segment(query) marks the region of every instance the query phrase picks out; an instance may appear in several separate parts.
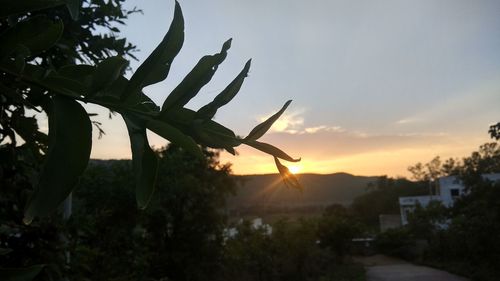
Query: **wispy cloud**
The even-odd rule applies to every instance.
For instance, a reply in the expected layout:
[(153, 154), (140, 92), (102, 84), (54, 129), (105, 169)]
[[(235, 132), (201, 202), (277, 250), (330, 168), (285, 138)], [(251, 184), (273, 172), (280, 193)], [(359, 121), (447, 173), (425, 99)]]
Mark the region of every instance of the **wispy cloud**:
[(309, 127), (306, 128), (302, 131), (305, 133), (312, 134), (320, 132), (336, 132), (341, 133), (346, 131), (345, 129), (339, 126), (333, 126), (319, 125), (321, 126)]
[(395, 122), (398, 125), (403, 125), (416, 123), (423, 120), (419, 119), (421, 118), (411, 117), (407, 117), (409, 118), (404, 118), (399, 120)]
[[(309, 126), (305, 126), (305, 120), (304, 115), (305, 111), (304, 109), (300, 109), (293, 112), (284, 114), (275, 122), (271, 128), (270, 133), (277, 133), (300, 134), (314, 134), (322, 132), (327, 132), (342, 133), (347, 131), (340, 126), (321, 125)], [(263, 117), (259, 118), (261, 122), (265, 120), (272, 115), (268, 115)]]
[[(309, 133), (302, 133), (291, 136), (288, 132), (275, 133), (264, 136), (264, 141), (275, 144), (288, 153), (303, 159), (300, 163), (303, 167), (302, 172), (311, 172), (328, 173), (341, 171), (364, 175), (388, 174), (392, 176), (403, 175), (408, 176), (407, 167), (418, 162), (426, 162), (438, 154), (444, 158), (453, 157), (462, 157), (467, 155), (483, 142), (488, 140), (487, 136), (479, 140), (467, 138), (460, 138), (453, 134), (441, 132), (380, 133), (374, 133), (345, 129), (331, 129), (327, 126), (306, 127), (303, 131), (309, 128)], [(226, 155), (223, 160), (234, 162), (234, 169), (237, 174), (275, 172), (275, 168), (269, 164), (269, 157), (249, 147), (239, 147), (240, 158)]]

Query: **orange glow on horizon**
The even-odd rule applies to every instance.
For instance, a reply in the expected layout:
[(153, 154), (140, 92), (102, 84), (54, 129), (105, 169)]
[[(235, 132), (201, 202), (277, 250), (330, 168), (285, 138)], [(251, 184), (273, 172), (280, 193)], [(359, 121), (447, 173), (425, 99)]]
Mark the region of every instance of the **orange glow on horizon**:
[[(394, 177), (402, 176), (409, 177), (408, 167), (419, 162), (425, 163), (431, 160), (435, 156), (439, 155), (444, 159), (451, 157), (462, 157), (467, 156), (479, 146), (473, 144), (467, 143), (453, 147), (440, 144), (430, 147), (420, 147), (387, 149), (354, 154), (340, 155), (336, 157), (330, 157), (326, 154), (324, 158), (317, 155), (302, 155), (302, 161), (297, 163), (292, 163), (284, 161), (281, 163), (288, 167), (292, 174), (302, 173), (327, 174), (340, 172), (344, 172), (356, 175), (369, 176), (386, 175)], [(237, 157), (232, 156), (227, 153), (221, 153), (221, 163), (228, 162), (233, 163), (232, 168), (234, 174), (238, 175), (261, 174), (274, 174), (278, 172), (272, 160), (266, 155), (249, 151), (245, 151)]]
[(293, 174), (296, 174), (300, 172), (302, 168), (300, 165), (292, 165), (288, 166), (289, 171)]

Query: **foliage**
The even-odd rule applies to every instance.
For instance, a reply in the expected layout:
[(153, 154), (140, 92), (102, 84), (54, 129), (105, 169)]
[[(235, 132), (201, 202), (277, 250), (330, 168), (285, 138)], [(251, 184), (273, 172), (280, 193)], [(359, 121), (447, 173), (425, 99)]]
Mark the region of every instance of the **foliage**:
[[(110, 56), (93, 66), (66, 61), (62, 64), (45, 65), (31, 56), (58, 47), (64, 30), (64, 23), (59, 19), (55, 20), (43, 15), (32, 15), (34, 11), (49, 9), (66, 2), (50, 1), (44, 7), (39, 3), (10, 4), (4, 17), (14, 14), (28, 15), (9, 25), (2, 35), (3, 48), (1, 54), (0, 69), (5, 77), (25, 84), (29, 97), (32, 88), (41, 91), (46, 104), (41, 108), (49, 113), (49, 145), (44, 169), (40, 178), (50, 180), (40, 180), (26, 209), (24, 221), (29, 224), (34, 217), (44, 215), (55, 209), (62, 200), (71, 192), (90, 156), (90, 143), (87, 136), (91, 135), (90, 119), (78, 101), (101, 105), (119, 113), (123, 116), (129, 132), (133, 156), (137, 203), (140, 208), (146, 207), (150, 200), (154, 189), (158, 167), (158, 161), (152, 152), (147, 140), (146, 128), (199, 157), (203, 157), (197, 144), (224, 149), (234, 154), (234, 147), (246, 144), (273, 156), (280, 172), (290, 186), (299, 187), (298, 183), (288, 171), (278, 160), (297, 161), (276, 147), (257, 141), (283, 112), (290, 102), (286, 103), (280, 111), (256, 127), (244, 138), (237, 137), (231, 130), (212, 120), (217, 109), (229, 102), (237, 93), (249, 70), (250, 62), (246, 64), (241, 73), (209, 104), (196, 111), (184, 107), (212, 77), (227, 55), (232, 40), (226, 41), (219, 53), (203, 57), (193, 69), (165, 100), (161, 109), (141, 91), (144, 87), (163, 81), (168, 75), (172, 62), (180, 50), (184, 40), (184, 21), (180, 7), (177, 2), (171, 26), (160, 44), (129, 79), (122, 76), (128, 62), (121, 56)], [(78, 1), (68, 4), (71, 16), (76, 19), (79, 14)], [(76, 137), (70, 128), (78, 128), (78, 133), (84, 136), (81, 141), (72, 142), (65, 139)], [(73, 162), (63, 158), (59, 151), (75, 151)], [(43, 194), (53, 194), (53, 201), (46, 202)], [(20, 103), (28, 104), (28, 99), (18, 95)], [(64, 177), (57, 173), (63, 165), (66, 172)], [(5, 85), (7, 92), (20, 88)], [(61, 111), (68, 106), (76, 110)], [(70, 136), (59, 133), (69, 130)], [(32, 36), (35, 32), (41, 36)], [(7, 125), (4, 130), (11, 128)]]
[[(89, 159), (92, 124), (102, 133), (99, 123), (90, 120), (91, 114), (86, 112), (79, 102), (99, 104), (123, 116), (129, 132), (133, 157), (133, 172), (127, 172), (128, 177), (135, 176), (123, 184), (135, 183), (137, 205), (143, 209), (151, 200), (161, 162), (150, 147), (145, 133), (147, 127), (201, 159), (205, 157), (197, 144), (226, 149), (234, 154), (234, 147), (244, 143), (275, 156), (279, 170), (290, 185), (299, 187), (298, 183), (277, 158), (298, 162), (274, 146), (257, 141), (283, 112), (289, 102), (275, 115), (254, 129), (251, 136), (244, 138), (237, 137), (232, 131), (211, 120), (217, 109), (230, 101), (237, 93), (249, 70), (249, 61), (240, 73), (211, 103), (197, 111), (183, 107), (212, 77), (219, 64), (223, 61), (230, 46), (230, 41), (225, 43), (220, 53), (204, 57), (165, 101), (161, 111), (141, 90), (145, 86), (162, 81), (167, 77), (172, 61), (182, 46), (184, 24), (181, 10), (177, 2), (172, 24), (165, 38), (150, 56), (128, 80), (122, 75), (129, 64), (125, 57), (133, 57), (134, 46), (118, 36), (118, 27), (132, 13), (140, 12), (135, 9), (128, 11), (121, 9), (122, 0), (102, 1), (50, 0), (46, 1), (11, 1), (5, 4), (0, 15), (0, 104), (0, 141), (2, 193), (0, 211), (2, 217), (1, 248), (8, 253), (0, 257), (1, 265), (28, 266), (41, 261), (55, 265), (53, 269), (44, 266), (45, 277), (54, 278), (66, 274), (64, 250), (68, 247), (64, 227), (56, 218), (41, 219), (30, 226), (20, 225), (22, 208), (26, 205), (24, 221), (29, 224), (34, 217), (50, 214), (72, 192)], [(49, 116), (49, 135), (42, 133), (35, 117), (28, 115), (35, 111)], [(25, 268), (25, 274), (41, 270), (41, 266)], [(131, 225), (134, 220), (123, 221), (124, 225)], [(30, 259), (21, 258), (29, 251)], [(122, 212), (127, 217), (130, 209)], [(110, 31), (104, 35), (98, 33)], [(44, 164), (40, 170), (41, 160)], [(84, 268), (88, 263), (82, 262)]]
[(456, 203), (452, 209), (451, 223), (446, 234), (446, 238), (443, 242), (448, 250), (447, 254), (450, 259), (466, 262), (476, 268), (472, 273), (477, 274), (477, 280), (494, 280), (499, 276), (500, 244), (498, 238), (500, 235), (500, 206), (498, 199), (500, 195), (500, 182), (493, 183), (486, 181), (480, 181), (475, 184), (473, 190), (466, 196), (462, 198)]
[(422, 207), (422, 206), (418, 204), (413, 212), (409, 214), (408, 219), (408, 230), (415, 238), (420, 239), (426, 239), (429, 243), (433, 241), (440, 231), (447, 227), (449, 215), (449, 211), (441, 202), (437, 201), (431, 201), (426, 207)]
[[(0, 17), (0, 32), (2, 39), (0, 50), (2, 64), (15, 62), (21, 69), (26, 63), (40, 65), (48, 72), (76, 62), (83, 63), (96, 64), (108, 57), (115, 55), (132, 57), (136, 47), (123, 38), (119, 38), (119, 25), (123, 24), (129, 15), (141, 11), (136, 9), (130, 10), (125, 10), (121, 7), (124, 0), (105, 1), (92, 1), (84, 0), (78, 12), (78, 19), (74, 21), (68, 8), (80, 1), (67, 1), (67, 8), (63, 5), (65, 1), (13, 1), (3, 6), (2, 13)], [(0, 126), (0, 141), (2, 150), (23, 160), (23, 152), (19, 152), (16, 146), (19, 142), (18, 136), (24, 141), (23, 149), (39, 158), (46, 152), (47, 136), (39, 130), (36, 118), (27, 115), (34, 111), (41, 113), (48, 105), (45, 90), (37, 85), (19, 79), (15, 76), (9, 75), (2, 69), (0, 88), (1, 99)], [(24, 11), (29, 8), (29, 13)]]
[(500, 145), (496, 142), (482, 144), (478, 150), (471, 153), (471, 155), (460, 160), (451, 158), (442, 163), (439, 156), (435, 157), (429, 162), (424, 165), (422, 163), (418, 163), (413, 166), (411, 166), (407, 169), (412, 173), (414, 179), (421, 181), (435, 180), (439, 177), (446, 176), (459, 176), (466, 186), (468, 186), (479, 180), (482, 174), (500, 172)]
[(418, 181), (431, 181), (441, 177), (444, 173), (443, 169), (441, 169), (441, 161), (439, 156), (437, 156), (423, 166), (420, 162), (412, 166), (408, 167), (408, 171), (411, 173), (413, 178)]
[[(70, 222), (72, 226), (71, 235), (72, 276), (94, 280), (109, 280), (113, 278), (123, 280), (136, 280), (143, 278), (158, 280), (167, 277), (174, 280), (193, 280), (212, 279), (220, 266), (225, 216), (223, 210), (225, 198), (233, 192), (234, 184), (233, 178), (229, 176), (230, 166), (217, 163), (217, 153), (203, 149), (205, 157), (203, 161), (172, 145), (167, 148), (158, 149), (160, 173), (158, 189), (148, 209), (141, 212), (135, 209), (133, 171), (130, 161), (102, 161), (91, 165), (84, 175), (80, 184), (83, 188), (77, 188), (75, 195), (75, 212)], [(101, 263), (104, 258), (107, 262)]]
[(272, 233), (263, 227), (253, 227), (247, 220), (237, 226), (237, 236), (227, 239), (224, 254), (224, 268), (222, 272), (223, 280), (359, 280), (363, 275), (363, 269), (354, 266), (350, 263), (340, 264), (333, 251), (329, 248), (320, 246), (320, 236), (327, 238), (328, 233), (320, 233), (318, 227), (323, 219), (317, 220), (302, 220), (294, 222), (282, 220), (272, 225)]
[(318, 237), (321, 247), (329, 249), (333, 254), (338, 263), (342, 263), (345, 256), (349, 252), (353, 238), (362, 234), (362, 225), (356, 221), (353, 216), (349, 213), (347, 208), (346, 208), (341, 205), (335, 204), (326, 208), (320, 221), (318, 227)]
[(354, 199), (354, 200), (350, 207), (354, 216), (358, 218), (363, 223), (374, 230), (379, 228), (379, 214), (399, 214), (399, 197), (404, 196), (415, 196), (428, 194), (428, 190), (426, 184), (421, 182), (414, 182), (403, 179), (395, 179), (384, 176), (378, 178), (377, 181), (369, 186), (370, 191)]
[[(58, 217), (41, 219), (28, 226), (22, 224), (23, 211), (33, 188), (38, 182), (41, 163), (47, 153), (48, 137), (39, 126), (35, 114), (51, 113), (51, 102), (44, 88), (22, 80), (1, 70), (0, 75), (0, 160), (0, 247), (11, 250), (0, 257), (0, 266), (18, 269), (3, 269), (27, 279), (31, 273), (40, 272), (39, 279), (57, 279), (66, 270), (65, 241), (65, 228)], [(35, 64), (49, 72), (68, 64), (81, 63), (96, 64), (107, 57), (115, 55), (133, 57), (135, 47), (124, 38), (119, 37), (119, 27), (128, 16), (140, 10), (124, 10), (122, 4), (124, 0), (102, 1), (52, 1), (10, 1), (4, 4), (0, 13), (0, 35), (2, 42), (0, 49), (0, 65), (15, 63), (21, 69), (26, 64)], [(75, 4), (81, 2), (81, 6), (75, 14)], [(45, 50), (54, 40), (58, 40), (56, 44)], [(7, 279), (6, 274), (2, 271), (0, 276)], [(39, 265), (31, 265), (44, 262), (47, 266)], [(26, 276), (20, 267), (24, 267)], [(92, 121), (93, 126), (99, 125)], [(78, 20), (73, 18), (78, 14)], [(28, 7), (31, 11), (26, 13)]]
[[(411, 259), (424, 258), (423, 262), (471, 277), (474, 280), (497, 280), (499, 275), (500, 245), (498, 238), (500, 234), (500, 205), (498, 199), (500, 195), (500, 181), (492, 182), (481, 176), (490, 173), (500, 173), (500, 148), (497, 143), (486, 143), (468, 157), (454, 161), (452, 172), (442, 175), (456, 175), (466, 187), (467, 192), (455, 201), (452, 207), (446, 208), (437, 202), (430, 204), (425, 208), (417, 206), (416, 211), (409, 216), (409, 224), (401, 229), (387, 231), (378, 236), (378, 244), (385, 253), (401, 256)], [(427, 245), (425, 253), (421, 255), (416, 252), (418, 239), (424, 239)], [(436, 170), (443, 171), (444, 165), (435, 165)]]
[(492, 138), (498, 141), (499, 139), (500, 141), (500, 122), (497, 122), (499, 123), (490, 126), (489, 131), (488, 131), (491, 137)]
[(396, 228), (392, 229), (389, 229), (382, 233), (379, 233), (376, 238), (375, 243), (377, 250), (384, 254), (391, 256), (395, 256), (407, 259), (413, 259), (414, 257), (411, 250), (414, 246), (415, 241), (411, 234), (407, 228)]

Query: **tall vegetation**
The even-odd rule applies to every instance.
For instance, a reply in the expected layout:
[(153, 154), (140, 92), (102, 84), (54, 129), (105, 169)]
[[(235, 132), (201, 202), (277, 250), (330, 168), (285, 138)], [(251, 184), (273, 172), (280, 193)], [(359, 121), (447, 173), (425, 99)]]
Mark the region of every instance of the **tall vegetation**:
[(379, 214), (399, 214), (400, 211), (398, 198), (402, 196), (415, 196), (428, 194), (427, 184), (423, 182), (413, 182), (403, 178), (394, 179), (386, 176), (379, 177), (375, 182), (368, 185), (368, 192), (355, 198), (350, 208), (355, 216), (373, 232), (379, 231)]
[[(255, 226), (249, 221), (228, 223), (223, 202), (234, 192), (235, 178), (230, 176), (230, 166), (218, 163), (218, 154), (212, 150), (203, 149), (205, 159), (201, 160), (173, 145), (155, 151), (159, 158), (160, 175), (158, 189), (147, 210), (138, 210), (135, 206), (133, 172), (133, 163), (129, 160), (95, 160), (90, 163), (74, 193), (74, 214), (64, 225), (52, 220), (49, 233), (24, 233), (19, 237), (11, 237), (7, 240), (13, 251), (0, 262), (22, 265), (28, 251), (32, 264), (44, 262), (48, 264), (37, 280), (58, 280), (64, 276), (72, 280), (305, 280), (363, 280), (363, 271), (361, 267), (351, 264), (348, 258), (350, 241), (358, 232), (357, 224), (345, 208), (339, 205), (331, 206), (320, 218), (296, 221), (281, 220), (269, 226)], [(65, 233), (65, 243), (60, 243), (58, 233)], [(35, 225), (45, 220), (36, 220)]]
[(75, 212), (70, 221), (70, 242), (72, 276), (77, 279), (107, 280), (111, 279), (134, 280), (145, 278), (156, 280), (167, 277), (173, 280), (194, 280), (213, 279), (220, 268), (223, 246), (223, 231), (226, 224), (226, 216), (224, 211), (225, 201), (234, 191), (235, 180), (230, 176), (230, 166), (218, 164), (218, 156), (216, 152), (204, 149), (204, 159), (200, 160), (176, 146), (170, 146), (157, 151), (160, 173), (158, 190), (149, 207), (143, 211), (135, 209), (133, 171), (132, 163), (127, 160), (93, 162), (85, 173), (75, 194)]
[[(24, 221), (29, 224), (34, 217), (48, 215), (71, 193), (90, 158), (92, 126), (88, 114), (78, 101), (101, 105), (122, 115), (127, 126), (130, 138), (134, 167), (137, 205), (141, 208), (147, 207), (153, 193), (158, 169), (158, 160), (148, 143), (146, 129), (151, 130), (199, 158), (204, 157), (197, 144), (225, 150), (234, 154), (234, 147), (245, 144), (272, 155), (287, 184), (298, 187), (298, 183), (285, 166), (280, 163), (279, 158), (289, 161), (298, 161), (272, 145), (258, 141), (285, 110), (291, 101), (287, 102), (278, 112), (256, 127), (245, 138), (237, 137), (231, 130), (212, 120), (218, 109), (231, 101), (238, 92), (250, 68), (250, 59), (242, 70), (228, 86), (211, 102), (196, 111), (184, 107), (214, 75), (219, 65), (224, 61), (231, 44), (231, 40), (226, 41), (219, 53), (202, 57), (192, 70), (164, 101), (161, 107), (157, 105), (141, 91), (144, 87), (163, 81), (168, 75), (172, 62), (182, 47), (184, 39), (184, 22), (180, 6), (176, 3), (174, 17), (168, 32), (158, 46), (128, 79), (122, 76), (129, 62), (120, 55), (110, 56), (94, 65), (80, 64), (66, 60), (61, 63), (51, 63), (55, 59), (44, 62), (36, 54), (60, 47), (65, 25), (61, 19), (36, 14), (37, 11), (65, 4), (71, 17), (76, 20), (80, 13), (79, 1), (22, 2), (10, 2), (0, 16), (6, 17), (20, 15), (10, 19), (1, 38), (2, 42), (0, 68), (3, 77), (7, 77), (4, 90), (13, 94), (23, 105), (31, 105), (26, 97), (33, 91), (39, 92), (42, 100), (36, 105), (46, 112), (49, 118), (49, 133), (45, 161), (36, 187), (26, 207)], [(25, 84), (24, 92), (16, 92), (21, 85), (9, 85), (9, 80)], [(25, 126), (21, 127), (14, 132), (22, 132)], [(2, 129), (7, 130), (13, 128), (7, 125)], [(37, 134), (36, 128), (30, 128)], [(66, 47), (74, 48), (74, 44)]]
[[(273, 156), (286, 184), (300, 188), (297, 180), (279, 160), (298, 161), (274, 146), (259, 141), (289, 105), (290, 100), (275, 114), (257, 126), (245, 137), (239, 137), (231, 130), (212, 120), (218, 109), (231, 101), (238, 92), (250, 68), (249, 60), (242, 70), (214, 100), (198, 110), (192, 110), (184, 107), (211, 79), (226, 56), (232, 40), (225, 41), (219, 53), (202, 57), (192, 70), (164, 101), (161, 108), (143, 93), (143, 87), (163, 81), (168, 75), (172, 62), (183, 45), (184, 35), (184, 22), (180, 5), (176, 3), (172, 24), (160, 44), (129, 78), (125, 78), (124, 73), (128, 68), (128, 58), (133, 58), (134, 46), (119, 36), (119, 27), (129, 15), (141, 10), (122, 10), (123, 0), (102, 1), (74, 0), (22, 1), (5, 2), (0, 13), (0, 104), (0, 143), (2, 192), (0, 214), (2, 218), (0, 258), (3, 266), (31, 266), (41, 256), (46, 263), (61, 264), (68, 257), (61, 251), (37, 247), (38, 253), (31, 251), (29, 259), (23, 259), (24, 254), (10, 250), (13, 246), (9, 239), (22, 235), (27, 252), (35, 243), (60, 247), (63, 243), (53, 243), (64, 226), (58, 223), (59, 218), (39, 219), (30, 227), (21, 224), (21, 220), (28, 225), (37, 217), (48, 217), (74, 189), (88, 164), (92, 142), (92, 126), (103, 132), (98, 123), (91, 120), (82, 103), (98, 104), (122, 116), (128, 129), (133, 159), (133, 177), (136, 206), (143, 209), (153, 201), (153, 193), (159, 183), (158, 174), (161, 169), (159, 157), (149, 145), (145, 130), (151, 130), (202, 161), (205, 156), (200, 146), (222, 149), (234, 154), (236, 147), (243, 143)], [(2, 274), (35, 276), (44, 265), (21, 269), (3, 269)], [(36, 118), (29, 115), (34, 111), (47, 114), (49, 122), (49, 135), (44, 134), (40, 129)], [(103, 30), (111, 33), (104, 35), (98, 33)], [(40, 237), (40, 231), (48, 233)], [(54, 274), (61, 269), (55, 267)]]

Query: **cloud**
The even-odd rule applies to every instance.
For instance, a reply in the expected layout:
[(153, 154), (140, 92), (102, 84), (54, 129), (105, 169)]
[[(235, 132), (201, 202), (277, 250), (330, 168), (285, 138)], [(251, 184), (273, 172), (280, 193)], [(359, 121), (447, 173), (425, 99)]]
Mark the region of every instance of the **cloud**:
[(421, 119), (412, 117), (408, 118), (404, 118), (399, 120), (395, 122), (396, 124), (401, 125), (416, 123), (420, 121), (421, 121)]
[[(408, 176), (407, 167), (418, 162), (426, 162), (438, 155), (444, 158), (465, 156), (476, 149), (478, 145), (488, 140), (487, 135), (482, 139), (460, 137), (454, 134), (434, 132), (394, 133), (382, 134), (343, 129), (339, 131), (328, 130), (329, 126), (318, 126), (308, 128), (311, 133), (296, 134), (292, 136), (286, 132), (263, 135), (263, 141), (277, 146), (292, 156), (302, 158), (300, 164), (303, 168), (303, 172), (329, 173), (341, 171), (364, 175), (374, 175), (387, 174), (393, 176), (401, 175)], [(241, 157), (224, 156), (223, 162), (229, 161), (234, 163), (234, 171), (238, 174), (276, 172), (268, 156), (249, 147), (243, 146), (238, 148)]]
[(302, 131), (305, 133), (312, 134), (320, 132), (336, 132), (341, 133), (346, 131), (346, 130), (339, 126), (333, 126), (319, 125), (321, 126), (309, 127), (306, 128)]
[[(271, 128), (270, 132), (281, 132), (293, 134), (299, 133), (304, 124), (304, 118), (302, 115), (304, 112), (304, 110), (297, 110), (290, 113), (285, 113), (275, 122)], [(262, 122), (269, 118), (271, 115), (272, 114), (259, 118), (261, 122)]]
[[(339, 126), (320, 125), (307, 127), (305, 124), (305, 119), (303, 116), (306, 110), (300, 109), (293, 112), (284, 114), (275, 122), (271, 128), (269, 133), (276, 133), (299, 134), (314, 134), (322, 132), (342, 133), (347, 131), (345, 129)], [(269, 118), (272, 114), (259, 118), (261, 122), (262, 122)]]

